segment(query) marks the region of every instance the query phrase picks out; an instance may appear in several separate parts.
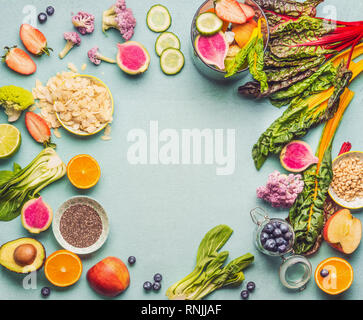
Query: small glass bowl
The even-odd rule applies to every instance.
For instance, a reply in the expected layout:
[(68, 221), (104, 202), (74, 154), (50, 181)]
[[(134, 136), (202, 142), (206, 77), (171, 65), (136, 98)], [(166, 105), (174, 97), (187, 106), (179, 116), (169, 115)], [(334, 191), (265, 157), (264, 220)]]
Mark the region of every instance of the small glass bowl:
[[(191, 35), (192, 53), (193, 61), (198, 70), (204, 75), (209, 78), (215, 80), (227, 81), (240, 79), (244, 76), (244, 72), (249, 69), (248, 67), (240, 70), (234, 76), (229, 78), (225, 78), (226, 72), (204, 62), (200, 57), (195, 47), (195, 39), (199, 34), (196, 28), (196, 21), (199, 15), (213, 8), (214, 8), (214, 0), (206, 0), (197, 10), (192, 21), (191, 28)], [(270, 33), (268, 24), (267, 19), (264, 12), (256, 2), (252, 0), (245, 0), (244, 3), (248, 4), (254, 9), (256, 13), (253, 19), (257, 22), (260, 17), (262, 20), (262, 33), (264, 37), (265, 49), (266, 50), (269, 41), (269, 37)], [(238, 1), (242, 3), (244, 1)]]

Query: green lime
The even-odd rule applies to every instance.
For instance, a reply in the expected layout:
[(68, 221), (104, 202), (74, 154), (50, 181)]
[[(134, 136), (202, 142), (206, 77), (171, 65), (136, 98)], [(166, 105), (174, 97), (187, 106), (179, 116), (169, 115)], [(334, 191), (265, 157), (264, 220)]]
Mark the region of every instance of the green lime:
[(0, 159), (4, 159), (12, 157), (18, 150), (21, 144), (21, 136), (20, 132), (15, 126), (8, 124), (0, 124)]

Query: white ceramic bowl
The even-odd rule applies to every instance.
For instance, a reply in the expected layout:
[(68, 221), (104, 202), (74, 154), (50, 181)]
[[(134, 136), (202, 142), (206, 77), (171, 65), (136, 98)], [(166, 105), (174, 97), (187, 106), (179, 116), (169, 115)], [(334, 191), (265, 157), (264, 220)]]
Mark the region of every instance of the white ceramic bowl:
[[(83, 196), (77, 196), (69, 199), (62, 204), (55, 214), (52, 225), (53, 233), (58, 243), (65, 249), (80, 255), (85, 255), (90, 254), (96, 251), (104, 244), (107, 239), (109, 232), (109, 223), (108, 218), (106, 212), (102, 206), (95, 200), (91, 198)], [(87, 205), (94, 209), (99, 215), (101, 219), (102, 223), (102, 232), (98, 240), (92, 245), (88, 247), (84, 248), (77, 248), (66, 242), (62, 235), (60, 231), (60, 221), (62, 216), (67, 209), (72, 206), (81, 204)]]
[[(357, 198), (354, 200), (349, 202), (341, 198), (336, 194), (331, 186), (330, 187), (328, 191), (328, 192), (331, 198), (340, 206), (348, 209), (352, 209), (355, 210), (363, 208), (363, 198)], [(339, 156), (333, 160), (332, 166), (333, 168), (338, 165), (340, 161), (349, 157), (359, 157), (363, 162), (363, 152), (359, 151), (350, 151)]]

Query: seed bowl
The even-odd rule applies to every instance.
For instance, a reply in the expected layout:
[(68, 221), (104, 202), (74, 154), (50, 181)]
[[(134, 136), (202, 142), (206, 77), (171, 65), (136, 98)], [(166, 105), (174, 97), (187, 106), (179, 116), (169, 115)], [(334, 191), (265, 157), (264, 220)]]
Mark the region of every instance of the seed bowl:
[[(349, 202), (342, 198), (337, 195), (331, 186), (330, 185), (328, 192), (331, 198), (340, 206), (349, 209), (355, 210), (362, 209), (363, 207), (363, 198), (356, 198), (352, 201), (349, 201)], [(350, 151), (339, 156), (333, 160), (332, 167), (333, 169), (344, 159), (355, 157), (356, 157), (360, 158), (362, 162), (363, 160), (363, 152), (359, 151)]]
[[(107, 122), (99, 127), (94, 132), (90, 133), (80, 130), (76, 130), (68, 126), (62, 121), (58, 112), (55, 112), (56, 116), (59, 122), (64, 129), (73, 134), (78, 136), (85, 137), (94, 135), (105, 129), (109, 122)], [(78, 74), (73, 77), (83, 77), (91, 79), (91, 80), (99, 82), (100, 84), (106, 88), (110, 97), (111, 103), (111, 115), (113, 115), (114, 111), (114, 100), (111, 92), (108, 86), (102, 81), (98, 78), (94, 76), (85, 74)]]
[[(58, 243), (65, 249), (80, 255), (85, 255), (90, 254), (98, 250), (104, 244), (107, 239), (109, 232), (109, 221), (106, 212), (102, 206), (95, 200), (89, 197), (81, 196), (77, 196), (69, 199), (62, 204), (55, 214), (52, 225), (53, 233)], [(63, 215), (68, 209), (75, 205), (86, 205), (92, 208), (99, 216), (101, 220), (102, 224), (102, 230), (101, 234), (96, 242), (91, 245), (87, 247), (82, 248), (76, 247), (67, 242), (64, 238), (60, 230), (60, 225), (61, 219)]]

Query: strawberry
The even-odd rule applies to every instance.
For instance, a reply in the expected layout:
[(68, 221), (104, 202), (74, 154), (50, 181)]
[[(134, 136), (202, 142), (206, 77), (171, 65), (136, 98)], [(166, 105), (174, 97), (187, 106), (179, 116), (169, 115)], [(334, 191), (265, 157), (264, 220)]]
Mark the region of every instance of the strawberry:
[(248, 20), (252, 19), (255, 15), (255, 13), (254, 9), (250, 6), (243, 3), (240, 3), (240, 5), (246, 16), (247, 21)]
[(15, 46), (15, 47), (10, 48), (8, 47), (4, 47), (7, 51), (3, 57), (2, 56), (2, 60), (6, 63), (8, 67), (14, 71), (24, 75), (28, 75), (33, 74), (36, 70), (37, 69), (36, 65), (30, 56), (23, 50)]
[(242, 24), (246, 22), (246, 16), (244, 12), (239, 4), (236, 0), (216, 0), (215, 3), (215, 11), (218, 17), (223, 20), (229, 22), (237, 24)]
[(26, 49), (31, 53), (39, 56), (43, 54), (50, 55), (49, 51), (53, 49), (47, 47), (47, 40), (43, 33), (37, 29), (28, 24), (22, 24), (20, 28), (20, 37)]
[(28, 112), (26, 113), (25, 118), (25, 124), (28, 131), (34, 140), (44, 145), (44, 147), (53, 146), (55, 145), (51, 143), (51, 132), (49, 127), (44, 119), (38, 115), (33, 112)]

